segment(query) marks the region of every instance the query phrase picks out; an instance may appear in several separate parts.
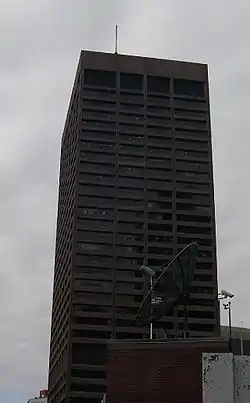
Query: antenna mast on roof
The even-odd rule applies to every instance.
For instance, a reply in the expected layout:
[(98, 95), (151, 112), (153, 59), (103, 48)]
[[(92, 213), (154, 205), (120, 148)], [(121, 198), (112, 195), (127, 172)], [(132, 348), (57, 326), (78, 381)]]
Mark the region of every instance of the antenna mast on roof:
[(118, 26), (116, 23), (115, 30), (115, 54), (119, 53), (118, 52)]
[(244, 343), (243, 339), (244, 325), (242, 320), (241, 322), (241, 333), (240, 337), (241, 347), (241, 355), (244, 355)]

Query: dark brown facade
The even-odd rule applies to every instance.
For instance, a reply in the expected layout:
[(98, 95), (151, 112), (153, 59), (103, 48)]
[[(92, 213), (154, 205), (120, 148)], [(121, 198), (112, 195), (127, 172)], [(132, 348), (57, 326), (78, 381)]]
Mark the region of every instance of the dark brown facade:
[(157, 342), (147, 343), (143, 342), (131, 343), (119, 343), (115, 342), (109, 343), (109, 347), (107, 367), (107, 384), (106, 403), (164, 403), (168, 402), (175, 403), (202, 403), (202, 353), (224, 353), (229, 351), (228, 341), (210, 340), (190, 341)]
[[(106, 339), (140, 339), (147, 336), (148, 328), (134, 328), (134, 318), (143, 297), (145, 284), (139, 269), (143, 263), (155, 268), (160, 266), (191, 241), (198, 241), (199, 253), (194, 281), (191, 290), (192, 302), (189, 307), (189, 329), (191, 337), (209, 337), (219, 334), (219, 314), (216, 300), (217, 281), (215, 227), (208, 79), (207, 65), (202, 64), (82, 51), (62, 139), (53, 303), (49, 379), (49, 403), (98, 402), (105, 389)], [(176, 335), (176, 320), (175, 316), (163, 318), (161, 324), (166, 330), (170, 338)], [(178, 335), (182, 336), (183, 324), (183, 308), (179, 307)]]

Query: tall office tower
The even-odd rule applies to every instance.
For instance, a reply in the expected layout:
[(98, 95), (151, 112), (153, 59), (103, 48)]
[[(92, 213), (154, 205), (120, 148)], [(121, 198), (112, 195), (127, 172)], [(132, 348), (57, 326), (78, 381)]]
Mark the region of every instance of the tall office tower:
[[(49, 379), (49, 403), (79, 403), (85, 402), (98, 403), (105, 390), (105, 373), (106, 341), (112, 337), (120, 339), (140, 339), (147, 336), (148, 328), (135, 328), (134, 319), (145, 292), (144, 280), (139, 269), (143, 263), (156, 269), (191, 241), (198, 241), (199, 253), (194, 281), (191, 289), (192, 299), (188, 312), (191, 337), (216, 336), (219, 331), (219, 314), (216, 300), (217, 286), (216, 251), (209, 99), (207, 66), (202, 64), (83, 51), (81, 54), (62, 140), (54, 282)], [(161, 319), (170, 338), (176, 334), (175, 315)], [(179, 307), (179, 337), (183, 329), (183, 308)]]

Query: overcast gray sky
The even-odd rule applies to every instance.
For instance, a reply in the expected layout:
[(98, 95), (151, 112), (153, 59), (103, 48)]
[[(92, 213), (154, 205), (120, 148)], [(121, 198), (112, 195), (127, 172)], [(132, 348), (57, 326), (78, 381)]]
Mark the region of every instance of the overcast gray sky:
[[(218, 240), (218, 263), (220, 286), (237, 294), (233, 303), (233, 323), (238, 326), (243, 319), (246, 326), (250, 326), (250, 314), (247, 308), (250, 298), (248, 294), (250, 275), (249, 260), (250, 238), (249, 175), (250, 171), (249, 100), (250, 78), (250, 51), (249, 46), (250, 26), (250, 0), (229, 1), (225, 0), (130, 0), (0, 0), (0, 185), (1, 195), (0, 230), (0, 403), (21, 403), (47, 385), (47, 369), (56, 213), (60, 139), (79, 55), (81, 49), (114, 51), (114, 25), (119, 23), (119, 52), (146, 56), (209, 62), (211, 95), (215, 185)], [(222, 319), (226, 321), (224, 313)]]

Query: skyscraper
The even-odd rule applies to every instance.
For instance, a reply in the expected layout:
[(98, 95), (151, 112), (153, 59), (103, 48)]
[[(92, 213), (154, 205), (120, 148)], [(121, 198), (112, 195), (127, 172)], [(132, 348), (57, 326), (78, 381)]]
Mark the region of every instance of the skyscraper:
[[(49, 403), (76, 403), (85, 402), (98, 403), (105, 390), (105, 370), (106, 342), (110, 337), (140, 339), (147, 336), (148, 329), (134, 327), (134, 319), (144, 293), (144, 280), (139, 269), (143, 263), (155, 268), (160, 266), (191, 241), (198, 241), (199, 253), (194, 281), (191, 289), (192, 301), (189, 307), (189, 328), (191, 337), (216, 336), (219, 332), (219, 317), (217, 301), (217, 279), (214, 200), (208, 78), (208, 67), (203, 64), (82, 51), (77, 71), (62, 139), (55, 263), (49, 377)], [(170, 337), (176, 333), (174, 316), (161, 319)], [(182, 307), (179, 307), (179, 336), (183, 329)]]

